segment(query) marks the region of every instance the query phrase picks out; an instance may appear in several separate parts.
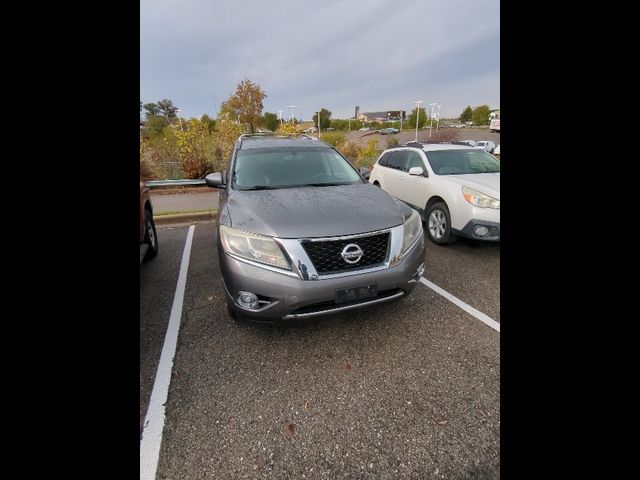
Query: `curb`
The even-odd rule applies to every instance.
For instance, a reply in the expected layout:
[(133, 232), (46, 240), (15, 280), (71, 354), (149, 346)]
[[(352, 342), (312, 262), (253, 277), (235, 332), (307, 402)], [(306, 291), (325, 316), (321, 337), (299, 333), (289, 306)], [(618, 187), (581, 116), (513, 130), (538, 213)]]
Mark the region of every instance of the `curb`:
[(210, 211), (193, 212), (163, 215), (159, 214), (154, 215), (154, 222), (158, 225), (162, 225), (195, 221), (208, 221), (210, 222), (215, 221), (217, 214), (217, 210)]

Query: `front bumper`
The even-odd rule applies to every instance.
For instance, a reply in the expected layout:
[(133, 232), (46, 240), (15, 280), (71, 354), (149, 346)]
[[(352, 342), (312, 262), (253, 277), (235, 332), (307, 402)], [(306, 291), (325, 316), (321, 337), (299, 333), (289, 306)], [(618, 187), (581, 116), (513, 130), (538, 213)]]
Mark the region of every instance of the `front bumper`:
[[(353, 272), (347, 276), (325, 279), (305, 280), (275, 272), (237, 260), (224, 252), (220, 244), (218, 246), (220, 266), (228, 299), (235, 309), (249, 319), (268, 322), (304, 319), (368, 306), (393, 300), (409, 294), (417, 284), (419, 277), (418, 273), (425, 260), (425, 244), (423, 235), (397, 266), (366, 273)], [(344, 304), (335, 304), (336, 290), (356, 287), (376, 283), (378, 295), (371, 299)], [(240, 306), (235, 301), (240, 291), (255, 293), (259, 298), (261, 303), (257, 310), (250, 310)]]
[[(462, 230), (452, 230), (457, 235), (477, 240), (494, 241), (500, 241), (500, 223), (480, 220), (470, 220)], [(485, 227), (488, 233), (484, 235), (479, 235), (477, 232), (478, 227)], [(479, 229), (482, 231), (485, 229)]]

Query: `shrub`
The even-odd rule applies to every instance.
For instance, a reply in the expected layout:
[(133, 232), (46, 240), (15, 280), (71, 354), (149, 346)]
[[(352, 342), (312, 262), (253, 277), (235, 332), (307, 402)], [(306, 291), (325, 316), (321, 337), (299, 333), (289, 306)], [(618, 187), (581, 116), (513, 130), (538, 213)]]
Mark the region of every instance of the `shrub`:
[(284, 135), (294, 134), (298, 131), (297, 130), (295, 125), (291, 123), (284, 123), (280, 125), (276, 131), (277, 134)]
[(243, 126), (227, 118), (222, 118), (217, 121), (212, 140), (214, 146), (215, 156), (215, 160), (213, 166), (215, 171), (222, 171), (226, 168), (230, 160), (234, 145), (238, 138), (243, 132)]
[(378, 156), (377, 143), (377, 139), (373, 138), (367, 142), (367, 146), (361, 150), (358, 160), (357, 165), (358, 167), (363, 166), (368, 166), (372, 164)]
[(340, 143), (334, 147), (345, 157), (354, 165), (357, 165), (358, 159), (360, 155), (361, 149), (360, 147), (353, 143), (344, 142), (346, 143)]
[(140, 176), (142, 180), (148, 180), (154, 178), (154, 173), (151, 167), (149, 159), (149, 147), (147, 141), (141, 138), (140, 145)]
[(388, 148), (392, 148), (398, 146), (399, 144), (399, 142), (397, 138), (395, 137), (390, 137), (387, 144)]
[(337, 131), (335, 132), (325, 132), (321, 133), (321, 140), (335, 147), (345, 142), (345, 134)]
[(174, 130), (177, 143), (182, 170), (185, 177), (191, 179), (203, 178), (214, 170), (215, 146), (208, 128), (208, 124), (195, 119), (184, 122)]
[(430, 138), (428, 138), (429, 141), (438, 142), (453, 142), (458, 140), (459, 132), (455, 129), (439, 129), (436, 133), (435, 129), (434, 129)]

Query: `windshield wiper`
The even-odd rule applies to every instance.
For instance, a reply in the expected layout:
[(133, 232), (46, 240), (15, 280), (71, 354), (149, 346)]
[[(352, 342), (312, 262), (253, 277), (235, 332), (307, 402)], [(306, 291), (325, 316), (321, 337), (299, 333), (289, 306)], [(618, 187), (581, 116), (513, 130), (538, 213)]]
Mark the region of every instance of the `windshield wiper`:
[(254, 185), (254, 186), (243, 188), (238, 189), (244, 191), (259, 190), (274, 190), (280, 188), (278, 187), (263, 185)]

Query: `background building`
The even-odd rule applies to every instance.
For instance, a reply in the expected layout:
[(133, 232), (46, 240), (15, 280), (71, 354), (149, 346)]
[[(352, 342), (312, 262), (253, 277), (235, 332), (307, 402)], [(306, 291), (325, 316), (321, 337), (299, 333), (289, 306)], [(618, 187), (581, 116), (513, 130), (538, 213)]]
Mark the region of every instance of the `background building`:
[(359, 114), (356, 118), (361, 121), (366, 122), (375, 122), (382, 123), (388, 121), (395, 121), (400, 120), (400, 116), (404, 121), (406, 118), (406, 111), (402, 110), (397, 111), (388, 111), (368, 112)]

